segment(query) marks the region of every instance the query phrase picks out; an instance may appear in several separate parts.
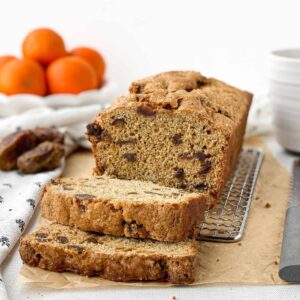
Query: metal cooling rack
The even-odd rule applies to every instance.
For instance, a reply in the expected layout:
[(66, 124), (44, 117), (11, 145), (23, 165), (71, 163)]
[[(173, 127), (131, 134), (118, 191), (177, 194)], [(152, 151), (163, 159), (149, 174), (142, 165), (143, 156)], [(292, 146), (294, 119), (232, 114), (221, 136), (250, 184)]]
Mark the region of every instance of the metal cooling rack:
[(205, 221), (196, 225), (196, 239), (220, 242), (234, 242), (239, 241), (242, 237), (252, 199), (256, 182), (264, 156), (263, 152), (259, 150), (250, 148), (244, 148), (241, 153), (234, 173), (224, 189), (221, 197), (216, 206), (205, 213)]

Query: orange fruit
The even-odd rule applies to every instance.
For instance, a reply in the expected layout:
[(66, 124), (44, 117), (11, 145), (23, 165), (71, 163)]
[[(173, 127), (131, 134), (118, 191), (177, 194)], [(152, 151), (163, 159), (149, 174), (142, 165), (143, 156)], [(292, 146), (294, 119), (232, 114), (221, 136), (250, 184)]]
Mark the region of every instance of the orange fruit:
[(47, 28), (40, 28), (42, 29), (37, 29), (30, 32), (25, 38), (22, 45), (22, 50), (24, 58), (30, 58), (35, 60), (45, 66), (49, 65), (53, 61), (59, 58), (67, 55), (63, 39), (59, 34), (52, 30)]
[(0, 92), (4, 93), (8, 95), (28, 93), (42, 96), (46, 94), (47, 89), (46, 84), (45, 73), (42, 67), (36, 62), (32, 60), (28, 59), (15, 59), (6, 63), (1, 67), (0, 74)]
[(77, 56), (82, 58), (92, 65), (92, 66), (96, 73), (97, 77), (98, 86), (99, 86), (103, 83), (105, 70), (105, 62), (101, 54), (97, 51), (91, 48), (85, 47), (79, 47), (77, 48), (76, 48), (71, 51), (71, 55)]
[(10, 55), (3, 55), (5, 56), (1, 56), (0, 59), (0, 68), (5, 64), (10, 61), (15, 60), (13, 59), (18, 59), (14, 56)]
[(46, 73), (48, 84), (49, 91), (53, 94), (58, 93), (66, 93), (77, 94), (84, 91), (97, 88), (97, 78), (96, 74), (91, 65), (82, 58), (73, 56), (61, 58), (51, 63), (48, 67)]

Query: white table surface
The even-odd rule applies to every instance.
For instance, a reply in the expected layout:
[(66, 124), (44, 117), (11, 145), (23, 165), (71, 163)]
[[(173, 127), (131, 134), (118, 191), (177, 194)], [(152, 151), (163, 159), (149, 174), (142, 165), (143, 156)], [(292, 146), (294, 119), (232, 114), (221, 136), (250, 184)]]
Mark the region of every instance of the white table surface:
[[(89, 289), (63, 290), (57, 290), (42, 288), (20, 283), (18, 279), (18, 274), (22, 264), (18, 252), (18, 244), (4, 263), (2, 268), (3, 272), (3, 278), (6, 285), (9, 297), (14, 300), (31, 299), (61, 299), (66, 300), (70, 299), (74, 300), (79, 299), (120, 299), (124, 300), (131, 299), (171, 299), (175, 295), (177, 300), (182, 299), (221, 299), (223, 300), (230, 299), (300, 299), (300, 285), (270, 286), (220, 285), (193, 287), (159, 288), (134, 288), (130, 287), (98, 289), (100, 288)], [(295, 156), (288, 154), (280, 147), (272, 136), (264, 138), (273, 153), (284, 166), (289, 169)], [(32, 231), (36, 224), (40, 211), (36, 211), (35, 215), (27, 228), (26, 232)]]

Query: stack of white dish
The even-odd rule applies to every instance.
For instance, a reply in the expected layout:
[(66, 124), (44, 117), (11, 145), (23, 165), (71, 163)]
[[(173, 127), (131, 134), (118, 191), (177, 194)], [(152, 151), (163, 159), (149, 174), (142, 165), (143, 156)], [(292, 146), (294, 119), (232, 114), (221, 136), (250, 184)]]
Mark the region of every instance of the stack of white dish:
[(269, 93), (272, 104), (274, 115), (274, 123), (276, 130), (277, 141), (286, 149), (291, 151), (300, 152), (300, 49), (286, 49), (284, 50), (277, 50), (272, 52), (271, 56), (270, 79), (270, 88)]

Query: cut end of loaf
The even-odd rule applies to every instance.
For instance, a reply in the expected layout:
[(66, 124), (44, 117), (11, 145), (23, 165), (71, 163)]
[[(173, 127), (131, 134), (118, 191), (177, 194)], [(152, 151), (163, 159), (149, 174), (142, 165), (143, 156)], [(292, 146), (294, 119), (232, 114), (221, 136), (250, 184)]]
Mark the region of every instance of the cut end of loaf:
[(97, 171), (99, 175), (105, 174), (119, 178), (130, 179), (148, 180), (162, 185), (191, 190), (199, 193), (206, 193), (210, 192), (211, 196), (216, 197), (219, 175), (222, 171), (222, 162), (227, 141), (221, 133), (212, 129), (208, 122), (199, 120), (193, 115), (174, 115), (169, 112), (157, 112), (152, 116), (146, 116), (135, 111), (124, 109), (120, 109), (104, 116), (101, 120), (101, 125), (94, 122), (94, 126), (104, 128), (94, 145), (94, 150), (96, 161)]

